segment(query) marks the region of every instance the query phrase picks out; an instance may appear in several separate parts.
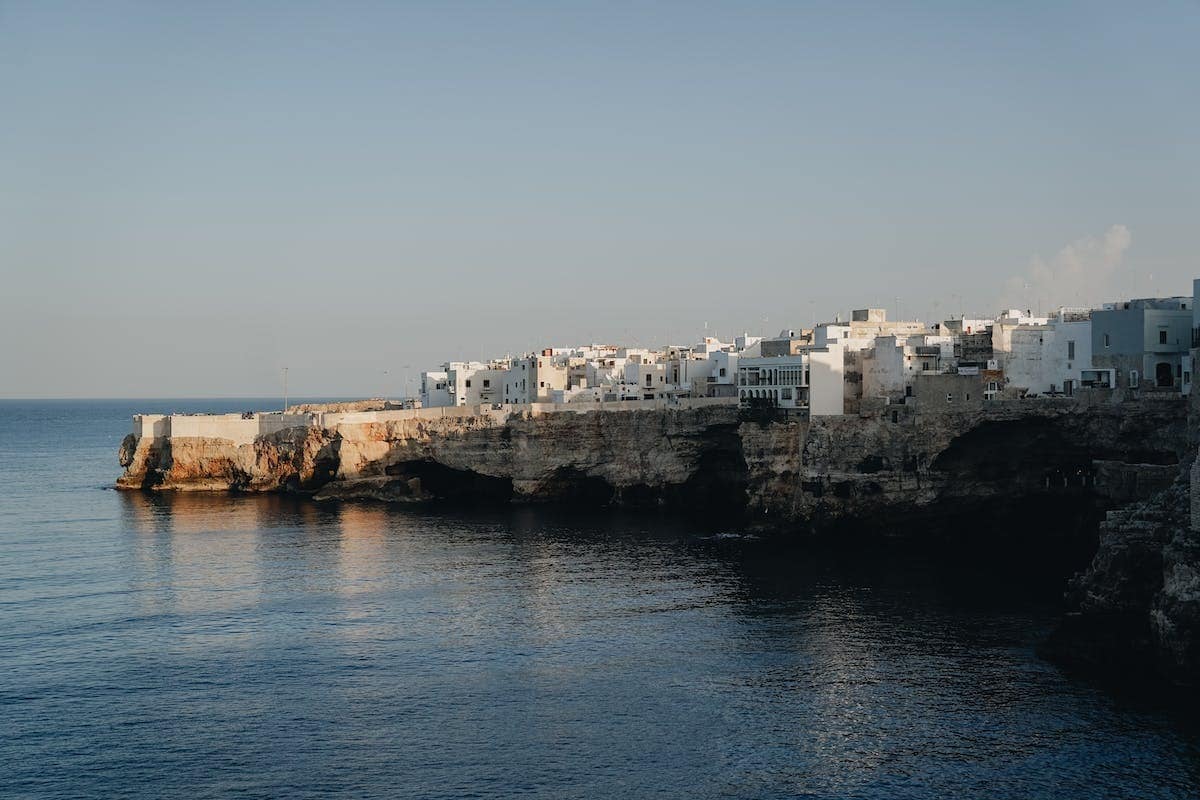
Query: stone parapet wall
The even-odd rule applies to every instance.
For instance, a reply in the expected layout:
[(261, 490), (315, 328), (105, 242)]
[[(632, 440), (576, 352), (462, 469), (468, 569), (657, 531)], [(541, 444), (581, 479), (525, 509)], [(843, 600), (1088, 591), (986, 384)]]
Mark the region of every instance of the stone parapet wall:
[(257, 437), (271, 435), (288, 429), (309, 427), (333, 430), (342, 426), (474, 418), (489, 420), (491, 424), (502, 425), (511, 416), (536, 416), (559, 413), (579, 414), (600, 411), (619, 411), (676, 410), (736, 405), (736, 398), (686, 398), (673, 400), (651, 400), (592, 402), (515, 404), (502, 406), (480, 405), (365, 411), (341, 411), (280, 414), (276, 413), (195, 415), (136, 415), (133, 419), (132, 434), (137, 439), (179, 439), (190, 438), (224, 440), (240, 445), (253, 442)]
[(133, 419), (133, 434), (135, 438), (166, 439), (192, 438), (226, 440), (239, 445), (252, 443), (258, 437), (277, 433), (292, 428), (310, 427), (316, 423), (315, 415), (308, 414), (254, 414), (250, 415), (234, 414), (202, 415), (136, 415)]

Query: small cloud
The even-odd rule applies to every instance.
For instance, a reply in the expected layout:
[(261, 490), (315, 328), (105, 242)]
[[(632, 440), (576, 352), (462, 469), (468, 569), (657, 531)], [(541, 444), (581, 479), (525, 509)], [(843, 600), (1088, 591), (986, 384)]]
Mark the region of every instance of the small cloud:
[(1049, 261), (1038, 254), (1033, 257), (1024, 273), (1008, 279), (1004, 295), (1006, 305), (1027, 308), (1035, 306), (1045, 309), (1067, 306), (1091, 306), (1115, 299), (1118, 292), (1117, 280), (1126, 252), (1132, 244), (1132, 234), (1126, 225), (1116, 224), (1109, 227), (1101, 237), (1085, 237), (1066, 245)]

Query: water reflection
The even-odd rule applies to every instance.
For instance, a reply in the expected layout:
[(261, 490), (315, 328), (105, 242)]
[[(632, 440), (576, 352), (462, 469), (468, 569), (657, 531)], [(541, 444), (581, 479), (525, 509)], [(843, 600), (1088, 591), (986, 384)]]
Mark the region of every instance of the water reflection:
[[(1161, 796), (1184, 796), (1198, 775), (1194, 744), (1141, 711), (1120, 709), (1098, 692), (1069, 682), (1033, 655), (1033, 643), (1058, 612), (1035, 596), (991, 591), (924, 559), (823, 553), (760, 542), (717, 539), (660, 515), (580, 514), (540, 507), (454, 512), (349, 503), (329, 506), (281, 497), (122, 494), (122, 525), (129, 544), (132, 594), (175, 675), (219, 684), (212, 712), (232, 718), (252, 713), (287, 731), (282, 741), (273, 726), (258, 731), (274, 747), (295, 747), (277, 766), (322, 774), (333, 786), (451, 796), (491, 786), (493, 792), (611, 794), (628, 780), (659, 789), (695, 787), (697, 795), (901, 796), (914, 793), (971, 796), (1048, 796), (1085, 794), (1098, 770), (1108, 786), (1129, 789), (1152, 781)], [(358, 779), (339, 769), (350, 751)]]

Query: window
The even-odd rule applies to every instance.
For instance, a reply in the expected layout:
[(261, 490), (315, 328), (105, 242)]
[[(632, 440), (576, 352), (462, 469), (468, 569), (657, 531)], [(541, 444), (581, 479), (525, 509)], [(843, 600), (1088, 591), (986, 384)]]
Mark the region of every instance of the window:
[(1110, 335), (1106, 332), (1103, 336), (1103, 346), (1108, 349), (1111, 345)]
[(953, 393), (947, 393), (946, 398), (947, 403), (952, 403), (953, 401)]
[(1130, 388), (1138, 388), (1139, 384), (1139, 375), (1137, 370), (1131, 370), (1129, 373), (1129, 384)]
[(998, 391), (998, 383), (995, 381), (990, 381), (987, 387), (989, 391)]
[(966, 401), (970, 401), (971, 397), (970, 393), (966, 393), (965, 395), (965, 399)]
[(490, 386), (490, 379), (484, 379), (483, 382), (483, 387), (485, 388), (489, 388)]
[(1068, 360), (1075, 360), (1075, 341), (1067, 341), (1067, 356)]
[(1158, 333), (1159, 335), (1159, 344), (1167, 344), (1167, 331), (1164, 329), (1160, 329)]
[(726, 376), (726, 368), (720, 368), (719, 372), (719, 376), (723, 377)]
[(471, 381), (470, 379), (466, 379), (465, 384), (466, 388), (470, 388), (471, 386)]
[(929, 371), (931, 367), (930, 363), (928, 362), (922, 362), (922, 370), (925, 371)]

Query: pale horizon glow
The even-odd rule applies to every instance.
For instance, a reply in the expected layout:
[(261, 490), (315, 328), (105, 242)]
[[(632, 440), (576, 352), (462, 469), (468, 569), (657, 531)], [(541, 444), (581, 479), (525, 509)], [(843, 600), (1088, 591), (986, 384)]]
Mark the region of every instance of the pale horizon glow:
[(0, 2), (0, 337), (0, 398), (275, 397), (286, 365), (294, 398), (402, 395), (406, 378), (442, 364), (596, 341), (644, 345), (692, 343), (705, 335), (772, 334), (871, 306), (929, 321), (1013, 306), (1038, 310), (1191, 292), (1200, 208), (1200, 4), (730, 3), (587, 4), (301, 3), (278, 4), (12, 3)]

